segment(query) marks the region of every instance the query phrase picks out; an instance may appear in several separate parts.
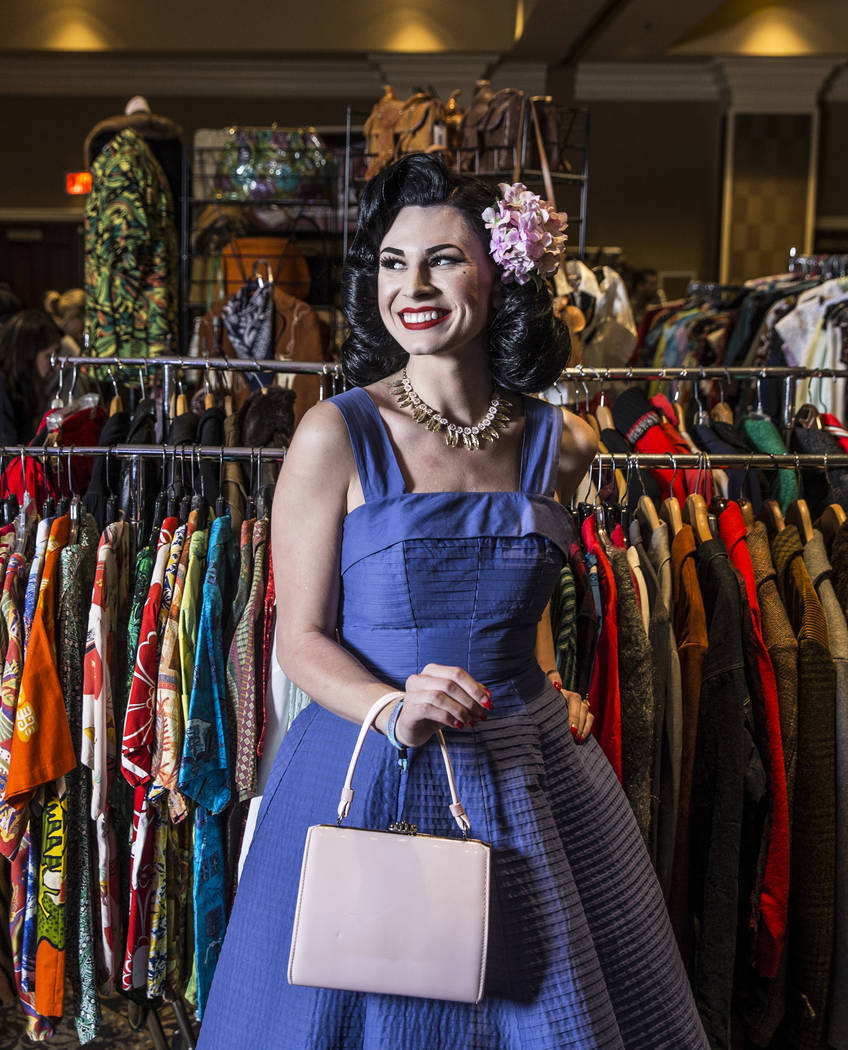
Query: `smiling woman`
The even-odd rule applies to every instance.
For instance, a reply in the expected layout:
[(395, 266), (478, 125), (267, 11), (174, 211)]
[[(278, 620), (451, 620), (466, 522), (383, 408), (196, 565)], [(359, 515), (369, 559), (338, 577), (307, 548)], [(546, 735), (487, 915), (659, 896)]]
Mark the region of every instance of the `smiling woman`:
[[(295, 434), (278, 482), (272, 522), (280, 666), (314, 700), (289, 727), (267, 784), (204, 1018), (199, 1050), (233, 1050), (271, 1043), (282, 1050), (380, 1050), (395, 1045), (424, 1050), (705, 1050), (706, 1043), (648, 854), (618, 780), (593, 736), (589, 701), (550, 680), (536, 657), (540, 623), (573, 538), (564, 506), (596, 451), (593, 433), (581, 420), (526, 394), (555, 378), (567, 359), (568, 331), (556, 322), (540, 266), (526, 284), (511, 283), (492, 257), (483, 215), (495, 202), (486, 185), (449, 171), (438, 157), (408, 156), (368, 183), (345, 277), (345, 301), (352, 332), (342, 354), (353, 388), (310, 409)], [(401, 890), (395, 901), (366, 908), (369, 935), (352, 938), (335, 926), (331, 950), (320, 950), (320, 988), (300, 984), (295, 967), (284, 985), (306, 831), (336, 813), (336, 791), (360, 723), (373, 705), (384, 706), (373, 733), (364, 733), (350, 823), (373, 830), (418, 824), (435, 836), (453, 835), (437, 732), (447, 736), (455, 781), (472, 834), (492, 843), (488, 954), (484, 962), (486, 997), (473, 1003), (453, 986), (435, 1000), (425, 967), (402, 962), (404, 995), (385, 994), (384, 962), (396, 959), (385, 934), (426, 945), (430, 910), (456, 917), (454, 937), (441, 951), (463, 953), (460, 879), (425, 882), (416, 871), (392, 873)], [(328, 887), (342, 912), (361, 913), (361, 871), (339, 870)]]

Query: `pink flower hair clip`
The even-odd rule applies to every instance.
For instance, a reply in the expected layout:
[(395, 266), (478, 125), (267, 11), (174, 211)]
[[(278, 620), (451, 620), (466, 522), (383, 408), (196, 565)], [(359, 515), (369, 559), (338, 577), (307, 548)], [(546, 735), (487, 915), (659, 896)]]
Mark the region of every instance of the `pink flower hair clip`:
[(520, 182), (509, 185), (504, 183), (499, 185), (501, 196), (494, 207), (486, 208), (482, 214), (486, 228), (491, 230), (490, 251), (495, 261), (503, 270), (502, 280), (506, 284), (516, 283), (522, 285), (531, 280), (542, 280), (556, 272), (565, 248), (567, 220), (567, 214), (554, 211), (551, 204), (543, 200)]

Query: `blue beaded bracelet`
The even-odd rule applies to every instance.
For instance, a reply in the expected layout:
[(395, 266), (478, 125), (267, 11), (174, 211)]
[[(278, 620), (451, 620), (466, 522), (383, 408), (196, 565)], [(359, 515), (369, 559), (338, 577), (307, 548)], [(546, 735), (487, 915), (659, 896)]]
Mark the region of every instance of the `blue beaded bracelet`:
[(407, 748), (398, 741), (395, 730), (396, 724), (404, 704), (403, 698), (394, 707), (391, 712), (387, 721), (386, 730), (386, 737), (392, 745), (398, 752), (398, 765), (404, 773), (408, 768), (408, 753)]

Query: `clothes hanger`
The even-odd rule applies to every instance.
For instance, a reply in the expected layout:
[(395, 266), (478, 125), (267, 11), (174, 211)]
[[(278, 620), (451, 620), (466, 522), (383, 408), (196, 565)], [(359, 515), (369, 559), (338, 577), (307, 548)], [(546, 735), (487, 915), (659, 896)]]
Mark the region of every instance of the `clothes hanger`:
[(81, 501), (73, 486), (72, 471), (72, 449), (69, 447), (67, 458), (68, 490), (71, 494), (69, 510), (70, 518), (70, 529), (67, 543), (69, 546), (77, 543), (81, 513)]
[(175, 409), (175, 415), (179, 416), (189, 412), (189, 407), (188, 400), (184, 392), (181, 371), (177, 376), (177, 395)]
[(673, 493), (678, 467), (675, 457), (669, 452), (669, 458), (673, 466), (673, 473), (670, 485), (670, 495), (662, 502), (659, 512), (659, 516), (669, 527), (672, 537), (677, 535), (683, 527), (680, 504)]
[[(705, 543), (714, 538), (710, 525), (707, 504), (699, 490), (687, 496), (682, 511), (682, 520), (691, 526), (698, 544)], [(706, 467), (705, 462), (702, 458), (695, 487), (700, 490), (701, 479)]]
[(150, 537), (147, 545), (156, 550), (161, 529), (164, 519), (168, 499), (166, 485), (167, 472), (166, 465), (166, 451), (163, 445), (160, 480), (160, 489), (155, 499)]
[[(796, 526), (803, 544), (806, 545), (813, 537), (813, 525), (808, 505), (805, 499), (800, 497), (788, 504), (785, 516), (785, 522)], [(796, 483), (799, 493), (801, 490), (801, 474), (799, 458), (796, 453), (795, 460)]]
[[(714, 422), (720, 422), (725, 423), (732, 427), (734, 423), (734, 414), (732, 408), (725, 400), (725, 388), (723, 380), (719, 380), (719, 401), (713, 405), (709, 412), (709, 419)], [(725, 372), (728, 383), (730, 383), (729, 371), (725, 368)]]
[(254, 479), (254, 458), (256, 454), (256, 449), (251, 449), (250, 460), (250, 478), (248, 488), (248, 495), (245, 502), (245, 519), (256, 518), (256, 501), (255, 496), (258, 485), (258, 476)]
[(827, 506), (815, 523), (815, 528), (822, 532), (827, 546), (830, 547), (838, 531), (848, 518), (845, 511), (841, 505), (834, 503)]
[(204, 387), (205, 391), (204, 398), (204, 409), (209, 410), (215, 407), (216, 403), (214, 395), (211, 388), (208, 364), (207, 363), (204, 381)]
[(108, 374), (113, 387), (114, 394), (110, 401), (108, 412), (109, 418), (124, 411), (124, 407), (122, 399), (119, 393), (116, 376), (113, 368), (109, 367)]
[(765, 524), (770, 538), (773, 538), (778, 532), (782, 531), (786, 524), (781, 510), (779, 505), (774, 499), (769, 499), (763, 501), (756, 519)]
[[(228, 510), (228, 506), (223, 495), (223, 476), (224, 450), (222, 445), (219, 451), (219, 460), (218, 495), (215, 506), (215, 514), (216, 518), (224, 515)], [(205, 527), (205, 520), (204, 518), (201, 527)]]
[[(204, 486), (204, 476), (200, 468), (200, 452), (198, 447), (194, 446), (192, 450), (192, 488), (191, 511), (197, 512), (198, 528), (203, 528), (208, 520), (209, 505)], [(196, 455), (197, 474), (200, 482), (200, 489), (199, 494), (195, 488), (195, 480), (194, 459)], [(223, 456), (223, 447), (220, 454)]]

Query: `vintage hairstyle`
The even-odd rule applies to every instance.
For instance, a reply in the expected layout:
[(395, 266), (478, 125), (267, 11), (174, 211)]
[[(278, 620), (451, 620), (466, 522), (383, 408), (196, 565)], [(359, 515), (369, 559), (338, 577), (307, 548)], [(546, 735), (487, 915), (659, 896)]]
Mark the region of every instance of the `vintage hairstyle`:
[[(380, 244), (403, 207), (447, 204), (458, 209), (489, 251), (490, 234), (484, 225), (481, 212), (494, 204), (498, 191), (478, 178), (449, 170), (439, 156), (428, 154), (410, 154), (395, 163), (367, 183), (362, 195), (356, 234), (346, 260), (342, 280), (342, 306), (351, 331), (342, 348), (343, 369), (348, 382), (359, 387), (376, 381), (402, 368), (409, 356), (388, 332), (380, 316), (377, 292)], [(492, 312), (488, 328), (488, 347), (490, 370), (495, 381), (508, 390), (537, 393), (554, 383), (569, 360), (570, 340), (567, 327), (554, 316), (551, 295), (547, 288), (530, 281), (524, 285), (503, 285), (503, 304)]]
[(44, 301), (44, 308), (57, 324), (61, 325), (72, 316), (84, 315), (86, 298), (84, 290), (79, 288), (73, 288), (61, 294), (54, 290), (46, 293)]

